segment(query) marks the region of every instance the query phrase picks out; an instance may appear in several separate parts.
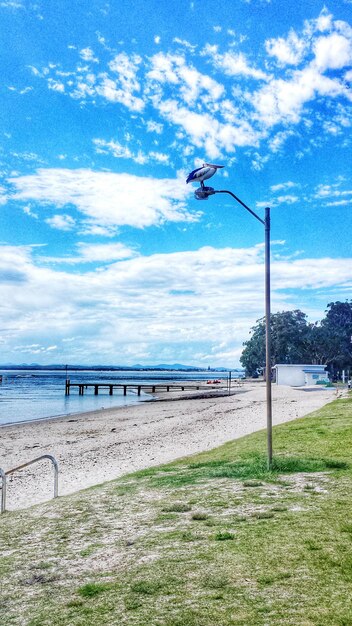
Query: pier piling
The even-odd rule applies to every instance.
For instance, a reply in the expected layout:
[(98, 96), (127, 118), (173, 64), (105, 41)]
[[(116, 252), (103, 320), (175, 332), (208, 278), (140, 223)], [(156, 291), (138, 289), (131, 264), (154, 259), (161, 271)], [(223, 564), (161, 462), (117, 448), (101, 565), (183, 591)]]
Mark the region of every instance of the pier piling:
[[(105, 382), (93, 383), (71, 382), (68, 378), (65, 383), (65, 395), (69, 396), (72, 389), (77, 388), (80, 396), (84, 396), (84, 390), (93, 389), (93, 393), (95, 396), (99, 395), (99, 391), (105, 389), (111, 397), (114, 393), (114, 390), (121, 390), (124, 396), (127, 396), (128, 388), (136, 392), (138, 396), (141, 396), (142, 391), (153, 394), (164, 391), (189, 390), (189, 391), (194, 390), (205, 389), (206, 387), (200, 384), (185, 384), (184, 382), (166, 383), (161, 383), (155, 384), (154, 382), (150, 383), (137, 384), (133, 383), (117, 383)], [(223, 388), (216, 385), (216, 388), (220, 390)], [(215, 387), (207, 387), (208, 390)]]

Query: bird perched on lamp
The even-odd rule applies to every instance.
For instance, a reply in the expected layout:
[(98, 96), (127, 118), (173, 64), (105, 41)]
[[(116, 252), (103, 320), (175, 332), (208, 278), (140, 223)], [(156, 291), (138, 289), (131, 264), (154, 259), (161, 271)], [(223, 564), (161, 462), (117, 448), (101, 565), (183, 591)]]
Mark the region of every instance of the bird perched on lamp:
[(207, 163), (203, 163), (202, 167), (196, 169), (191, 172), (186, 179), (186, 183), (193, 182), (200, 182), (201, 188), (204, 189), (204, 183), (203, 181), (208, 179), (212, 177), (216, 173), (217, 169), (223, 168), (225, 166)]

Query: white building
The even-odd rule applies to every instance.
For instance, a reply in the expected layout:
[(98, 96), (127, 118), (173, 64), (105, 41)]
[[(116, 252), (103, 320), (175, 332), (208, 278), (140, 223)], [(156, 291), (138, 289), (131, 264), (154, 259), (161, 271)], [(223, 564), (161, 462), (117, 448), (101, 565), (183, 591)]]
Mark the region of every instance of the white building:
[(274, 373), (274, 381), (279, 385), (297, 386), (314, 385), (319, 381), (328, 382), (328, 374), (326, 371), (326, 366), (322, 365), (298, 364), (278, 364), (273, 367)]

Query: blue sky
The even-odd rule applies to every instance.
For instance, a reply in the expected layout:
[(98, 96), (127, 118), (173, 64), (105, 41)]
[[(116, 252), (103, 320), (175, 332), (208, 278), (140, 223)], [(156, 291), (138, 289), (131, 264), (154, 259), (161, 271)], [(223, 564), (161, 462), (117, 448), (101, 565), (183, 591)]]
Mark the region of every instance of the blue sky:
[(0, 158), (1, 279), (0, 361), (16, 363), (101, 363), (120, 364), (176, 362), (205, 366), (238, 366), (242, 347), (254, 322), (264, 314), (263, 275), (263, 227), (228, 196), (216, 196), (198, 203), (193, 196), (195, 186), (184, 183), (189, 171), (207, 161), (226, 165), (209, 183), (217, 188), (231, 190), (263, 217), (264, 207), (270, 204), (272, 219), (272, 312), (301, 308), (312, 322), (322, 318), (328, 302), (351, 298), (352, 273), (351, 246), (351, 151), (352, 51), (351, 0), (327, 3), (272, 0), (148, 2), (65, 0), (0, 0), (1, 57)]

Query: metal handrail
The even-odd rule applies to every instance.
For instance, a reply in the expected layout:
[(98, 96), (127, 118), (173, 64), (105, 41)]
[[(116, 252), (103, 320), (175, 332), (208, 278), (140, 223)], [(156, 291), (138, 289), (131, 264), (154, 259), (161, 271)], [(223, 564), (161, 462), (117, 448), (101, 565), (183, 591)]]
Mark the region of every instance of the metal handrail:
[(4, 513), (5, 512), (6, 494), (6, 475), (5, 471), (1, 468), (0, 469), (0, 475), (2, 480), (1, 499), (0, 513)]
[(14, 468), (6, 472), (0, 468), (0, 475), (2, 479), (1, 507), (0, 513), (4, 513), (6, 509), (6, 478), (7, 476), (32, 464), (43, 459), (47, 458), (53, 463), (54, 471), (54, 498), (58, 497), (58, 480), (59, 468), (58, 463), (54, 456), (47, 454), (45, 454), (32, 460)]

